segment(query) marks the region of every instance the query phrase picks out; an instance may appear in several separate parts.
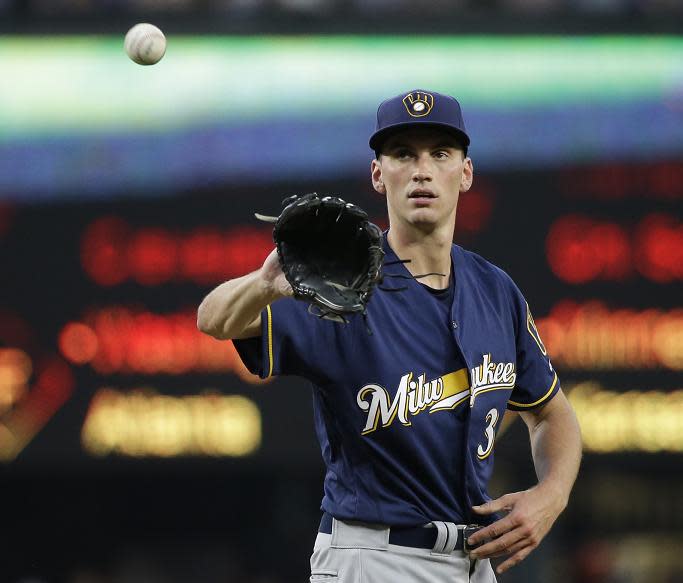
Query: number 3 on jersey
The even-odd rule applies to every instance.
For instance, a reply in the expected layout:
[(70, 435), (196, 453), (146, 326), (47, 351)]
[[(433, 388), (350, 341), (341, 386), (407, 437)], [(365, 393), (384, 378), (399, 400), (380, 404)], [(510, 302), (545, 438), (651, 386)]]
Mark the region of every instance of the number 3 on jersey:
[(489, 456), (493, 448), (495, 436), (495, 427), (499, 417), (498, 409), (492, 408), (487, 414), (486, 419), (487, 425), (484, 433), (487, 439), (486, 447), (485, 448), (479, 443), (477, 450), (478, 458), (482, 460)]

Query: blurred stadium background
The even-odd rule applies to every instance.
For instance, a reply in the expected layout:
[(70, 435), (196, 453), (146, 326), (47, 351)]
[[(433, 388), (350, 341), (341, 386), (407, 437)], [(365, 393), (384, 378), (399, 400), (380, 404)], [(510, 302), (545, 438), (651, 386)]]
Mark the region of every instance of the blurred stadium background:
[[(678, 0), (433, 0), (424, 3), (391, 0), (0, 0), (0, 468), (3, 540), (0, 581), (15, 583), (291, 583), (305, 581), (322, 490), (322, 467), (313, 432), (309, 387), (297, 378), (260, 383), (242, 368), (231, 345), (200, 336), (195, 327), (195, 307), (212, 285), (258, 267), (270, 248), (270, 231), (252, 218), (252, 212), (275, 213), (284, 195), (311, 190), (340, 195), (365, 207), (382, 225), (385, 205), (369, 186), (367, 141), (380, 99), (418, 86), (451, 93), (461, 99), (473, 142), (476, 188), (461, 201), (455, 238), (510, 272), (526, 295), (584, 429), (585, 461), (570, 506), (539, 550), (500, 581), (574, 583), (671, 583), (683, 581), (683, 309), (681, 305), (683, 158), (683, 4)], [(534, 477), (525, 431), (519, 422), (498, 441), (493, 495), (532, 485)], [(170, 39), (167, 55), (157, 67), (137, 67), (122, 53), (123, 34), (139, 20), (159, 24)]]

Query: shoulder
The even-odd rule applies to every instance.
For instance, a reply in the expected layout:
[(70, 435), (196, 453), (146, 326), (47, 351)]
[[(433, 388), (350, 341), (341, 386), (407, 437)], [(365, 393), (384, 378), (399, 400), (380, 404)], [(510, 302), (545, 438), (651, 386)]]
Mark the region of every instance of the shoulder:
[(509, 274), (505, 271), (476, 253), (455, 245), (453, 247), (454, 261), (459, 261), (460, 265), (456, 269), (468, 288), (475, 290), (477, 294), (487, 298), (494, 305), (498, 305), (500, 310), (511, 313), (514, 321), (518, 324), (528, 310), (524, 296)]
[(472, 277), (483, 280), (487, 283), (494, 283), (502, 286), (509, 291), (518, 291), (515, 283), (508, 273), (496, 265), (492, 263), (478, 254), (454, 244), (453, 251), (455, 261), (459, 261), (463, 272)]

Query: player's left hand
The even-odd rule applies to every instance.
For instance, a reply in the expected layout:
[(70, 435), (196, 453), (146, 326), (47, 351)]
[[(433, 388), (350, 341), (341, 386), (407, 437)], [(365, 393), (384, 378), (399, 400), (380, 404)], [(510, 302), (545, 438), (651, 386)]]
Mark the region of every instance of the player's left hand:
[(506, 556), (510, 557), (496, 568), (496, 572), (500, 574), (522, 561), (538, 546), (564, 508), (560, 497), (538, 485), (526, 491), (511, 493), (490, 501), (480, 506), (472, 506), (475, 513), (486, 515), (501, 511), (508, 511), (507, 515), (469, 537), (468, 544), (473, 545), (489, 540), (480, 547), (470, 552), (471, 558), (482, 559)]

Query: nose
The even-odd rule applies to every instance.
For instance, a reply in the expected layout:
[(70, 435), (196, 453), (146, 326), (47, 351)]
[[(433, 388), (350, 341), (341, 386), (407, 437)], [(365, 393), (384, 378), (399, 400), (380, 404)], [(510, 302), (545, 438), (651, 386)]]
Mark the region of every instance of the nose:
[(415, 182), (428, 182), (432, 181), (431, 162), (430, 156), (428, 154), (419, 156), (416, 160), (414, 171), (411, 179)]

